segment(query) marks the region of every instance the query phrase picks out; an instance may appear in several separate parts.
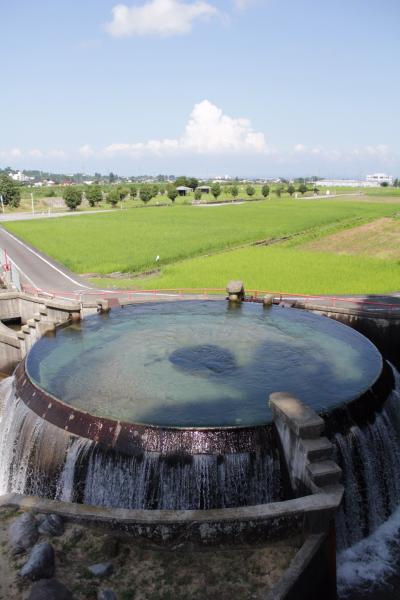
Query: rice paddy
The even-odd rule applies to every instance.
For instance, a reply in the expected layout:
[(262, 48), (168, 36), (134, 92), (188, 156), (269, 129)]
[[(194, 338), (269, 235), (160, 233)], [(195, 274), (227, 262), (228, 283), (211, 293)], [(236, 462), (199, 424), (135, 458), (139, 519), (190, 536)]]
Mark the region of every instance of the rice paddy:
[[(198, 287), (224, 287), (228, 279), (236, 278), (244, 280), (248, 288), (299, 293), (384, 293), (400, 288), (400, 263), (391, 255), (384, 259), (364, 254), (335, 253), (329, 244), (313, 247), (310, 240), (328, 239), (337, 232), (347, 231), (370, 222), (395, 215), (398, 209), (398, 204), (344, 200), (294, 200), (271, 200), (240, 205), (206, 208), (187, 206), (118, 211), (114, 213), (90, 215), (69, 219), (65, 218), (7, 223), (7, 228), (75, 272), (103, 278), (91, 280), (102, 286), (152, 289)], [(118, 279), (106, 275), (121, 273)], [(265, 245), (253, 245), (262, 240)]]

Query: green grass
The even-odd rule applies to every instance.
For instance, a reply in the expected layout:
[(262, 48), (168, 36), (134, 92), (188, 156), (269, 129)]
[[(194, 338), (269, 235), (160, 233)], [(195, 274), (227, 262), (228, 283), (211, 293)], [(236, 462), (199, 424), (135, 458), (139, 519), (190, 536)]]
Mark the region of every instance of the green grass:
[[(76, 272), (105, 274), (118, 271), (126, 273), (138, 273), (186, 259), (244, 245), (256, 240), (274, 239), (331, 225), (344, 225), (359, 218), (360, 222), (397, 212), (397, 205), (346, 201), (280, 200), (250, 204), (208, 208), (177, 206), (165, 208), (123, 211), (79, 217), (5, 223), (5, 227)], [(154, 261), (158, 254), (161, 259), (158, 264)], [(249, 264), (246, 269), (253, 270), (253, 265)], [(179, 284), (185, 285), (186, 278)]]
[(131, 281), (101, 280), (101, 286), (107, 285), (130, 288), (153, 289), (172, 289), (188, 287), (201, 288), (224, 288), (229, 279), (239, 279), (245, 282), (246, 288), (279, 292), (306, 294), (339, 294), (386, 293), (400, 289), (400, 266), (398, 261), (385, 261), (368, 257), (330, 254), (326, 252), (307, 252), (294, 247), (283, 247), (278, 245), (267, 247), (251, 247), (207, 257), (201, 257), (167, 266), (159, 277)]

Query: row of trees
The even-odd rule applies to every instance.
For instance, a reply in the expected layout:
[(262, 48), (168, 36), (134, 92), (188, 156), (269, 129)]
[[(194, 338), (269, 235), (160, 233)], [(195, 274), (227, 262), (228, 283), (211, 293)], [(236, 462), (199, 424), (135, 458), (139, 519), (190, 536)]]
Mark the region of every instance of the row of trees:
[[(177, 179), (174, 185), (143, 184), (139, 186), (135, 184), (117, 186), (106, 194), (102, 190), (101, 186), (97, 185), (86, 186), (85, 190), (75, 186), (67, 186), (63, 191), (63, 197), (66, 204), (71, 210), (75, 210), (82, 202), (84, 195), (91, 207), (95, 207), (105, 199), (110, 205), (115, 206), (129, 196), (133, 198), (138, 197), (146, 204), (159, 194), (166, 195), (173, 203), (178, 195), (176, 184), (195, 188), (194, 197), (198, 202), (202, 196), (202, 192), (197, 187), (199, 182), (193, 178), (181, 178)], [(21, 199), (21, 186), (4, 173), (0, 178), (0, 192), (5, 206), (18, 207)], [(226, 192), (236, 199), (239, 194), (239, 185), (222, 186), (218, 183), (213, 183), (210, 189), (212, 196), (217, 200), (222, 193)], [(308, 189), (305, 184), (300, 184), (297, 188), (290, 183), (286, 188), (282, 186), (276, 187), (273, 191), (279, 198), (285, 191), (291, 196), (297, 191), (303, 195)], [(256, 188), (252, 185), (247, 185), (245, 191), (248, 197), (252, 198), (256, 193)], [(261, 189), (262, 197), (267, 198), (270, 194), (270, 188), (268, 184), (264, 184)], [(318, 192), (318, 188), (314, 188), (314, 192)]]
[[(71, 210), (75, 210), (82, 202), (84, 194), (90, 206), (95, 207), (104, 199), (114, 207), (128, 197), (134, 198), (138, 197), (146, 204), (159, 194), (166, 195), (173, 203), (178, 195), (176, 185), (161, 186), (156, 184), (142, 184), (140, 187), (134, 184), (123, 186), (117, 186), (106, 194), (104, 194), (100, 186), (96, 185), (89, 186), (85, 191), (75, 186), (66, 187), (63, 192), (63, 197), (66, 204)], [(237, 198), (239, 194), (239, 186), (235, 185), (222, 187), (219, 183), (213, 183), (210, 188), (210, 192), (216, 201), (224, 190), (234, 198)], [(280, 198), (283, 193), (287, 193), (291, 196), (297, 192), (303, 195), (308, 191), (308, 187), (304, 184), (300, 184), (297, 188), (291, 183), (286, 187), (282, 186), (278, 186), (272, 190)], [(256, 188), (252, 185), (246, 185), (245, 192), (250, 199), (256, 194)], [(264, 184), (261, 189), (262, 197), (267, 198), (270, 194), (270, 188), (268, 184)], [(200, 201), (203, 193), (198, 189), (195, 189), (194, 196), (195, 200)], [(318, 188), (313, 188), (314, 193), (318, 192)]]
[(146, 204), (160, 193), (163, 195), (166, 194), (171, 201), (175, 201), (178, 194), (175, 186), (170, 185), (162, 188), (155, 184), (144, 184), (139, 187), (135, 184), (131, 184), (126, 186), (117, 186), (105, 195), (99, 185), (92, 185), (83, 191), (83, 190), (77, 187), (73, 186), (66, 187), (63, 191), (63, 198), (68, 208), (75, 210), (82, 202), (84, 195), (91, 207), (95, 207), (104, 199), (114, 207), (123, 201), (129, 196), (136, 199), (137, 195)]

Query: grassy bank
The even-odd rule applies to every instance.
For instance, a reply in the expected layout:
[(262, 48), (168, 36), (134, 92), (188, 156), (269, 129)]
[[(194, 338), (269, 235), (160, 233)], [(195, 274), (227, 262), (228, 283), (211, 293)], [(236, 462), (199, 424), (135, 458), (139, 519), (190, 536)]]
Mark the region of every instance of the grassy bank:
[(386, 293), (400, 289), (400, 269), (398, 261), (386, 261), (363, 256), (336, 255), (325, 252), (304, 251), (294, 247), (282, 247), (278, 245), (269, 247), (251, 247), (203, 258), (198, 258), (167, 266), (159, 277), (121, 281), (111, 279), (93, 280), (94, 283), (102, 286), (149, 289), (174, 289), (182, 287), (195, 287), (224, 288), (228, 279), (239, 279), (244, 281), (248, 289), (265, 289), (277, 292), (308, 294), (341, 294)]

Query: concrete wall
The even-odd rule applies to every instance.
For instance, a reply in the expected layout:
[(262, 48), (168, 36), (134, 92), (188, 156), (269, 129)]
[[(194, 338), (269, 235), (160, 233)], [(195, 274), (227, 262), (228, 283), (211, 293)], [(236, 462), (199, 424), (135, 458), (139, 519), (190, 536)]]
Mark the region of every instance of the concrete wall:
[[(285, 458), (292, 487), (293, 493), (297, 495), (304, 494), (311, 490), (313, 498), (330, 493), (336, 495), (339, 508), (343, 495), (344, 488), (339, 482), (341, 475), (341, 469), (332, 459), (333, 446), (326, 437), (322, 436), (325, 424), (323, 419), (313, 410), (296, 398), (286, 393), (272, 393), (269, 401), (275, 424), (280, 438), (281, 448)], [(336, 571), (336, 542), (334, 514), (327, 519), (318, 511), (313, 513), (309, 511), (306, 516), (303, 530), (308, 536), (303, 546), (292, 563), (265, 600), (318, 600), (322, 598), (333, 600), (337, 598)]]
[(34, 296), (14, 291), (5, 291), (0, 293), (0, 322), (20, 318), (22, 324), (21, 329), (17, 332), (7, 327), (4, 323), (0, 323), (0, 372), (11, 373), (15, 367), (24, 357), (37, 340), (47, 333), (53, 331), (58, 325), (80, 319), (92, 314), (109, 310), (107, 302), (103, 300), (97, 300), (81, 303), (71, 300), (53, 299)]
[(304, 309), (314, 313), (334, 319), (355, 329), (372, 341), (383, 354), (400, 366), (398, 359), (399, 351), (400, 329), (400, 308), (386, 309), (373, 309), (372, 305), (364, 304), (361, 298), (358, 306), (346, 307), (341, 307), (323, 306), (322, 302), (313, 305), (312, 301), (307, 301), (288, 299), (284, 303), (291, 307)]
[(282, 576), (263, 600), (337, 600), (337, 593), (335, 559), (336, 550), (335, 535), (334, 529), (331, 527), (329, 531), (323, 534), (311, 535), (307, 536), (302, 546)]
[(273, 415), (274, 422), (278, 432), (290, 479), (293, 493), (296, 495), (319, 492), (321, 488), (338, 485), (341, 475), (341, 470), (332, 459), (333, 447), (330, 441), (321, 435), (325, 426), (324, 421), (315, 411), (293, 396), (287, 393), (281, 392), (271, 394), (269, 402)]
[(6, 326), (2, 323), (0, 323), (0, 371), (4, 373), (11, 373), (16, 365), (22, 358), (21, 343), (17, 333)]

